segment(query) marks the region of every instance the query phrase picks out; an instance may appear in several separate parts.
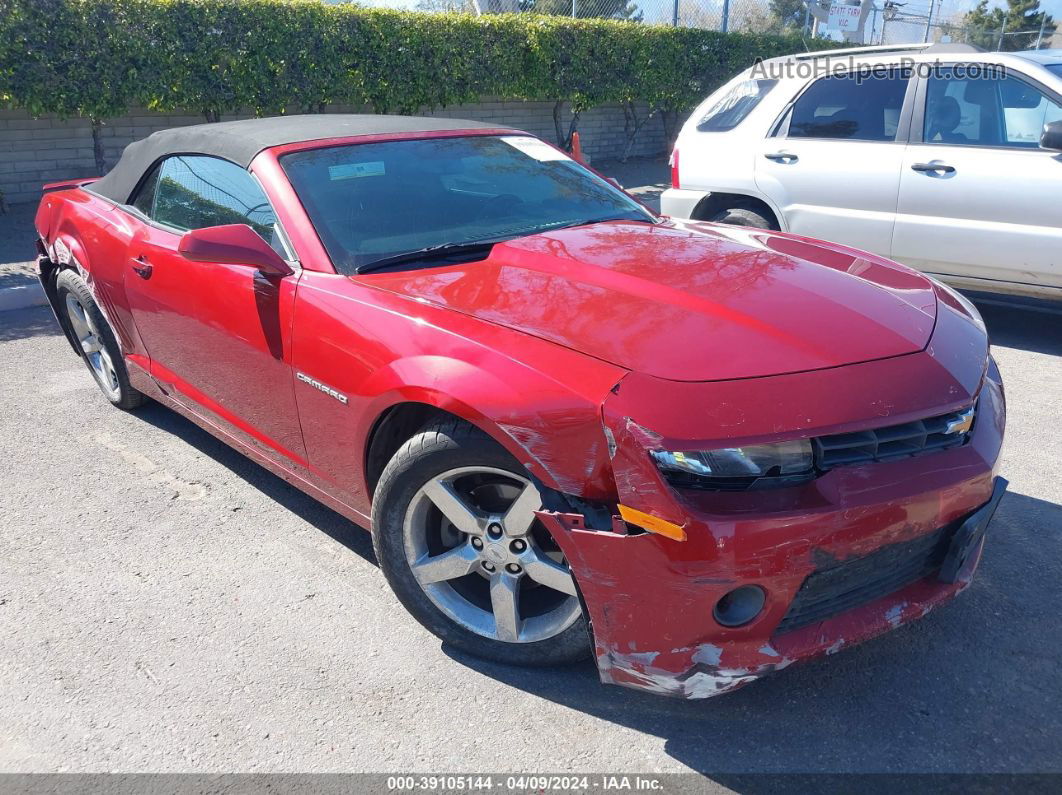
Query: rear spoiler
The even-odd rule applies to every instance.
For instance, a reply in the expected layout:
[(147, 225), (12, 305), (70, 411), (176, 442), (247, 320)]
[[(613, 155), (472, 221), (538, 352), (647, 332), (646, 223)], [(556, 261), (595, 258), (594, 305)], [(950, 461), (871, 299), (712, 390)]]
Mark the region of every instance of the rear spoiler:
[(42, 188), (43, 192), (47, 193), (55, 191), (75, 188), (90, 184), (101, 179), (98, 177), (92, 177), (52, 182), (44, 184)]

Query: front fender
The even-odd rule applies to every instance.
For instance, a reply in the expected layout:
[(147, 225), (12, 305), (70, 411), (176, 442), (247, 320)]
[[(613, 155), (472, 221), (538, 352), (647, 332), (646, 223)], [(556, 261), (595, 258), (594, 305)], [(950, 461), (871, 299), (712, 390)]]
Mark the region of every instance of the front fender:
[[(52, 306), (66, 331), (61, 307), (57, 306), (53, 280), (61, 269), (70, 268), (76, 270), (86, 282), (97, 304), (114, 333), (123, 352), (144, 352), (128, 309), (123, 276), (126, 246), (132, 230), (122, 213), (111, 204), (87, 192), (75, 189), (45, 194), (35, 216), (35, 225), (43, 250), (38, 265), (38, 272)], [(72, 342), (76, 352), (80, 355), (80, 347)]]
[(90, 289), (94, 290), (91, 272), (88, 266), (90, 261), (71, 220), (62, 218), (59, 201), (53, 201), (51, 196), (45, 196), (37, 210), (35, 224), (38, 235), (37, 275), (53, 313), (72, 349), (78, 357), (82, 357), (82, 349), (67, 321), (65, 312), (60, 305), (56, 285), (56, 280), (60, 271), (66, 268), (74, 268), (86, 281)]
[(615, 493), (606, 441), (600, 419), (600, 404), (575, 393), (570, 387), (539, 372), (506, 359), (498, 368), (439, 355), (419, 355), (396, 360), (373, 374), (365, 385), (365, 391), (375, 395), (367, 413), (377, 418), (395, 405), (411, 402), (429, 405), (457, 416), (478, 427), (509, 451), (529, 472), (552, 489), (592, 499), (608, 498)]
[(300, 282), (295, 317), (293, 364), (295, 370), (330, 387), (347, 399), (343, 403), (310, 386), (295, 384), (308, 453), (313, 464), (367, 510), (371, 494), (364, 466), (351, 467), (353, 461), (364, 462), (372, 430), (389, 408), (404, 403), (424, 403), (462, 418), (491, 435), (547, 487), (589, 499), (611, 499), (615, 491), (601, 411), (606, 394), (627, 374), (626, 370), (530, 335), (428, 304), (415, 302), (342, 276), (305, 271)]

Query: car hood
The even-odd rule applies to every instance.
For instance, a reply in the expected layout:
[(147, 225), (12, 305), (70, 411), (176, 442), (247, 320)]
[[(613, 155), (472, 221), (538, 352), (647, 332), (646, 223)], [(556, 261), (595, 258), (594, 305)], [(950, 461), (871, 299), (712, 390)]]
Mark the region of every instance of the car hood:
[(936, 299), (931, 281), (914, 271), (863, 252), (785, 234), (735, 227), (669, 221), (658, 225), (618, 221), (549, 232), (497, 244), (485, 261), (357, 277), (384, 289), (539, 337), (631, 370), (670, 380), (703, 381), (748, 378), (821, 369), (918, 352), (926, 346), (935, 323)]

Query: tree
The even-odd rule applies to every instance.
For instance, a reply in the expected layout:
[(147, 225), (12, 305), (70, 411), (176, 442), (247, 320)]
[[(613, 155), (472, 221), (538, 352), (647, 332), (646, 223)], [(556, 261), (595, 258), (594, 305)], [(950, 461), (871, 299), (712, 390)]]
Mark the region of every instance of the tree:
[[(641, 21), (644, 16), (635, 3), (628, 0), (575, 0), (575, 17), (580, 18), (605, 18)], [(573, 6), (572, 0), (519, 0), (518, 11), (559, 16), (572, 16)]]
[(760, 7), (751, 7), (745, 6), (729, 15), (728, 30), (734, 32), (766, 34), (774, 32), (780, 28), (780, 23), (768, 10)]
[[(132, 23), (140, 9), (137, 0), (32, 0), (3, 3), (4, 36), (0, 37), (0, 98), (35, 115), (53, 113), (63, 118), (81, 116), (90, 120), (95, 164), (100, 175), (107, 170), (102, 132), (104, 120), (121, 114), (155, 86), (147, 76), (156, 71), (150, 66), (153, 56), (144, 44), (141, 28)], [(47, 47), (41, 44), (41, 35), (46, 30), (48, 37)]]
[(1028, 49), (1035, 46), (1042, 27), (1045, 41), (1055, 33), (1056, 25), (1051, 16), (1040, 10), (1039, 0), (1007, 0), (1007, 8), (988, 8), (988, 0), (980, 0), (977, 6), (965, 16), (964, 23), (968, 30), (967, 38), (970, 42), (991, 50), (1015, 51)]
[(713, 5), (699, 0), (679, 0), (678, 18), (680, 26), (710, 30), (719, 30), (721, 23), (721, 10)]
[(807, 3), (802, 0), (770, 0), (768, 7), (770, 15), (776, 20), (778, 29), (800, 29), (804, 27), (807, 16)]
[(475, 12), (475, 3), (471, 0), (419, 0), (416, 5), (416, 10), (422, 11), (443, 12)]

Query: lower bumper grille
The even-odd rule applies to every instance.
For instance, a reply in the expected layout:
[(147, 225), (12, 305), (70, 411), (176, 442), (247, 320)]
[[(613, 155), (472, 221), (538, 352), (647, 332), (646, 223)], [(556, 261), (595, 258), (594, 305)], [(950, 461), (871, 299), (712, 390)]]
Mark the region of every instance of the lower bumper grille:
[(843, 561), (821, 567), (807, 577), (792, 602), (788, 611), (776, 630), (779, 634), (812, 624), (887, 595), (928, 576), (940, 568), (957, 523), (953, 523), (931, 533), (905, 542), (889, 545), (863, 557)]

